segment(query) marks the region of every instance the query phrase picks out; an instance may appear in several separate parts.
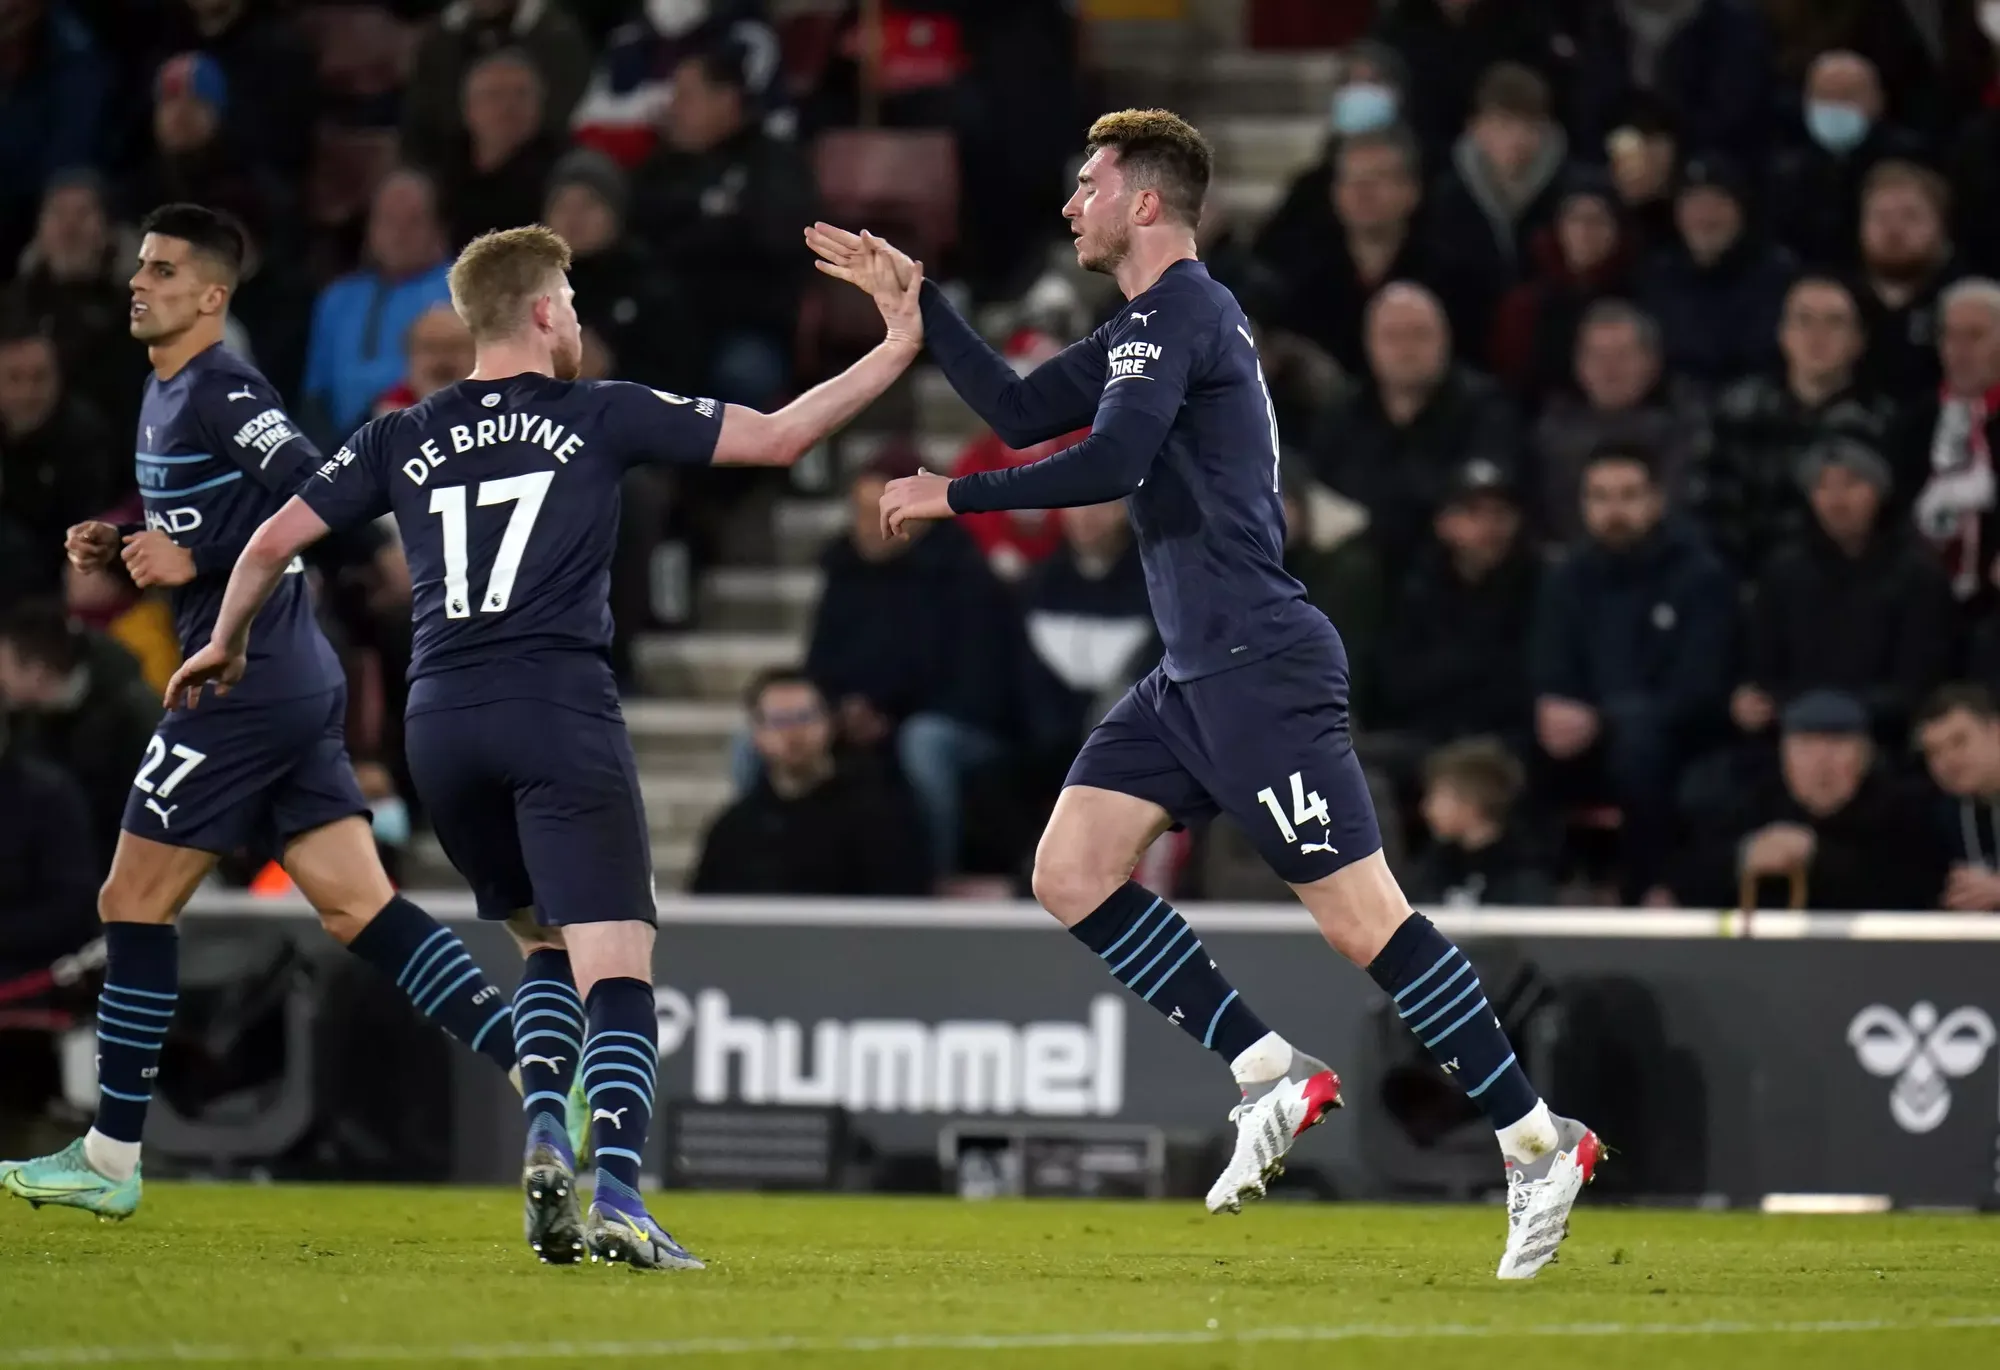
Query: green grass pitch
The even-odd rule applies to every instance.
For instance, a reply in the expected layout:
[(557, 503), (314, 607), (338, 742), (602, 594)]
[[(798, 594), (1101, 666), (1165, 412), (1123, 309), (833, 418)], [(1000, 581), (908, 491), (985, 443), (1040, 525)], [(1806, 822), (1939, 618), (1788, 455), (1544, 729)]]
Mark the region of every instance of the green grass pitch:
[(643, 1275), (620, 1267), (541, 1268), (520, 1241), (517, 1197), (494, 1190), (159, 1185), (132, 1222), (110, 1226), (73, 1211), (0, 1203), (0, 1365), (300, 1364), (789, 1367), (969, 1366), (992, 1370), (1328, 1365), (1422, 1370), (1574, 1363), (1591, 1367), (2000, 1366), (2000, 1221), (1955, 1216), (1789, 1217), (1580, 1207), (1563, 1259), (1531, 1284), (1495, 1282), (1503, 1217), (1497, 1209), (1265, 1203), (1234, 1219), (1210, 1218), (1195, 1204), (662, 1194), (654, 1209), (711, 1267), (704, 1273)]

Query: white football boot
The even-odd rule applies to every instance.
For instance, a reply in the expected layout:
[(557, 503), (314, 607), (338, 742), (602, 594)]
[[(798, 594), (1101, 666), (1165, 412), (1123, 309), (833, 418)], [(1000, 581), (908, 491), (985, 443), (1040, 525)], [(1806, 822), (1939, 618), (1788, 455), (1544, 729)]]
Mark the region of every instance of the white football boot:
[(1243, 1087), (1243, 1099), (1228, 1115), (1238, 1128), (1232, 1157), (1207, 1194), (1206, 1205), (1210, 1213), (1240, 1212), (1244, 1200), (1263, 1198), (1269, 1181), (1283, 1172), (1282, 1160), (1299, 1136), (1320, 1122), (1331, 1109), (1342, 1106), (1339, 1078), (1326, 1064), (1294, 1050), (1290, 1064), (1281, 1078)]
[(1568, 1233), (1568, 1217), (1585, 1184), (1591, 1181), (1605, 1150), (1596, 1134), (1577, 1120), (1554, 1116), (1558, 1142), (1554, 1149), (1526, 1165), (1506, 1163), (1508, 1232), (1505, 1250), (1496, 1275), (1503, 1280), (1529, 1280), (1556, 1257), (1557, 1249)]

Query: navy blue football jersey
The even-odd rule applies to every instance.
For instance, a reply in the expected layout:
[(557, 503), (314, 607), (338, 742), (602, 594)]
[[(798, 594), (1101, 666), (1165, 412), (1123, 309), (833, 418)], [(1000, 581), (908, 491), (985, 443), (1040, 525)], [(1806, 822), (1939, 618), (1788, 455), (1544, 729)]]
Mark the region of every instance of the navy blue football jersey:
[(623, 382), (563, 381), (531, 372), (500, 380), (457, 382), (411, 408), (374, 419), (308, 479), (298, 493), (333, 529), (394, 513), (414, 587), (410, 713), (516, 698), (544, 699), (616, 717), (618, 700), (609, 669), (609, 568), (618, 531), (620, 481), (637, 462), (706, 464), (713, 456), (723, 417), (722, 405)]
[[(233, 562), (260, 524), (277, 511), (320, 461), (320, 453), (291, 420), (276, 390), (250, 363), (218, 344), (198, 354), (170, 379), (148, 377), (137, 430), (136, 472), (147, 528), (162, 530), (196, 555), (198, 572), (193, 581), (172, 591), (176, 629), (184, 656), (209, 643)], [(291, 699), (322, 693), (345, 683), (338, 661), (316, 622), (302, 566), (295, 562), (252, 624), (246, 674), (231, 696), (242, 701)]]

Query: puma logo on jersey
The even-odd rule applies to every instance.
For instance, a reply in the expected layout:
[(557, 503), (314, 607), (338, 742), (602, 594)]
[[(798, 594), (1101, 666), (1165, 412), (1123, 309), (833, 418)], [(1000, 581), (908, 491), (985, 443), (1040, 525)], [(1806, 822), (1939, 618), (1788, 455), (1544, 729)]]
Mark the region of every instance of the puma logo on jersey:
[(1131, 318), (1138, 321), (1144, 326), (1149, 326), (1150, 318), (1159, 311), (1157, 310), (1145, 312), (1132, 311), (1130, 315)]
[(248, 388), (227, 392), (226, 401), (250, 400), (255, 398), (254, 392)]

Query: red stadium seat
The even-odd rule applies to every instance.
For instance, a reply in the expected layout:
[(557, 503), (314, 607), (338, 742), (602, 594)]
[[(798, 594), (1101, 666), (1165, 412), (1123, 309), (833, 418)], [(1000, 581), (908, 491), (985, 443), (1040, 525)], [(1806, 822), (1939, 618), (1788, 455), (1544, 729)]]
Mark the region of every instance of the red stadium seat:
[(814, 147), (815, 173), (829, 219), (846, 227), (867, 227), (892, 236), (912, 255), (929, 261), (956, 240), (959, 188), (959, 169), (955, 139), (944, 130), (915, 131), (846, 129), (824, 132)]
[(298, 23), (318, 57), (321, 90), (337, 100), (374, 97), (400, 89), (406, 81), (414, 54), (415, 30), (384, 7), (370, 4), (326, 4), (305, 6), (297, 14)]
[(1341, 47), (1365, 35), (1377, 8), (1375, 0), (1250, 0), (1247, 17), (1247, 34), (1250, 47), (1261, 49), (1325, 49)]

